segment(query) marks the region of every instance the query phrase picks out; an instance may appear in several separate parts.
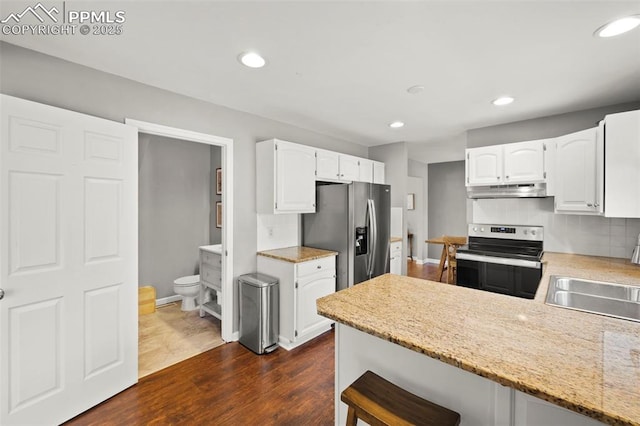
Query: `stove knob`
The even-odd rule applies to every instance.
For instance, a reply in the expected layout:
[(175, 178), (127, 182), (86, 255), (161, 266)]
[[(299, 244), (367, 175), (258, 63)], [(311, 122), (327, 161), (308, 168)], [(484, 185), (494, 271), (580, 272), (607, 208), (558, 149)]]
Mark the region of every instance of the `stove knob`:
[(523, 232), (525, 236), (526, 235), (528, 234), (528, 230), (525, 229)]
[(483, 232), (484, 232), (484, 228), (480, 228), (480, 231)]
[(536, 235), (536, 231), (535, 230), (531, 230), (531, 235), (535, 236)]
[(477, 232), (478, 228), (477, 227), (473, 227), (473, 231), (476, 232)]

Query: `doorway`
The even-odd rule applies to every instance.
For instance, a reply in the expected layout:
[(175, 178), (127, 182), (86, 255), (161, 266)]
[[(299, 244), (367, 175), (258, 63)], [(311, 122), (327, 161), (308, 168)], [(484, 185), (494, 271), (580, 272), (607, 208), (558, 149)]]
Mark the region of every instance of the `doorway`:
[(233, 145), (232, 139), (151, 123), (126, 118), (125, 123), (137, 127), (139, 133), (165, 137), (221, 147), (221, 163), (224, 174), (221, 185), (221, 204), (220, 209), (222, 216), (220, 221), (221, 227), (222, 259), (222, 302), (221, 337), (226, 342), (238, 340), (238, 333), (233, 331), (233, 319), (235, 315), (233, 280)]

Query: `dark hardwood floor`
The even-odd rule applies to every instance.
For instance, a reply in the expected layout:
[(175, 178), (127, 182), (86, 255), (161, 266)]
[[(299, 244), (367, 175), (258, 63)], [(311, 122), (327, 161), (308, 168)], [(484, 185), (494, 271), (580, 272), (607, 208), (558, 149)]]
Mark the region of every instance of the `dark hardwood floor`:
[[(407, 261), (407, 276), (413, 277), (420, 278), (433, 281), (441, 281), (438, 276), (437, 270), (439, 269), (437, 264), (424, 263), (426, 264), (421, 265), (411, 261)], [(442, 279), (446, 282), (446, 272), (442, 275)]]
[[(143, 378), (135, 385), (66, 423), (68, 425), (228, 425), (249, 424), (272, 425), (332, 425), (334, 421), (334, 332), (330, 331), (308, 343), (289, 352), (281, 348), (271, 354), (258, 356), (236, 342), (223, 345), (186, 360)], [(419, 265), (408, 261), (408, 276), (437, 281), (437, 265)]]
[(258, 356), (236, 342), (220, 346), (141, 379), (137, 384), (66, 423), (68, 425), (239, 425), (332, 425), (334, 421), (334, 331), (329, 331), (308, 343), (289, 352), (281, 348), (270, 354)]

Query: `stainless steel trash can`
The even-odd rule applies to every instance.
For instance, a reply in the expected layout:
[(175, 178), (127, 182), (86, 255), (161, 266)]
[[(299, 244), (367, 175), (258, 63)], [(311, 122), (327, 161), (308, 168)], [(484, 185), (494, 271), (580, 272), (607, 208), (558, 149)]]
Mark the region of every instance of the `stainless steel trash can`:
[(240, 293), (240, 309), (239, 342), (257, 354), (270, 353), (278, 347), (279, 317), (279, 284), (278, 279), (261, 273), (244, 274), (238, 278)]

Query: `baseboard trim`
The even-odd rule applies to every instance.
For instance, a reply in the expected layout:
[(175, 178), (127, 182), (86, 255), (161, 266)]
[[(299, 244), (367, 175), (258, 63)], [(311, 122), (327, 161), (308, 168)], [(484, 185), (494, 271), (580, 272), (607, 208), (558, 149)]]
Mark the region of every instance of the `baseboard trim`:
[(174, 295), (168, 297), (156, 299), (156, 306), (159, 306), (178, 301), (182, 301), (182, 296), (178, 295)]
[(426, 263), (426, 260), (424, 259), (420, 259), (414, 256), (411, 260), (417, 264), (423, 265), (422, 264)]
[(440, 259), (436, 259), (428, 258), (426, 260), (425, 258), (425, 263), (438, 264), (440, 263)]

